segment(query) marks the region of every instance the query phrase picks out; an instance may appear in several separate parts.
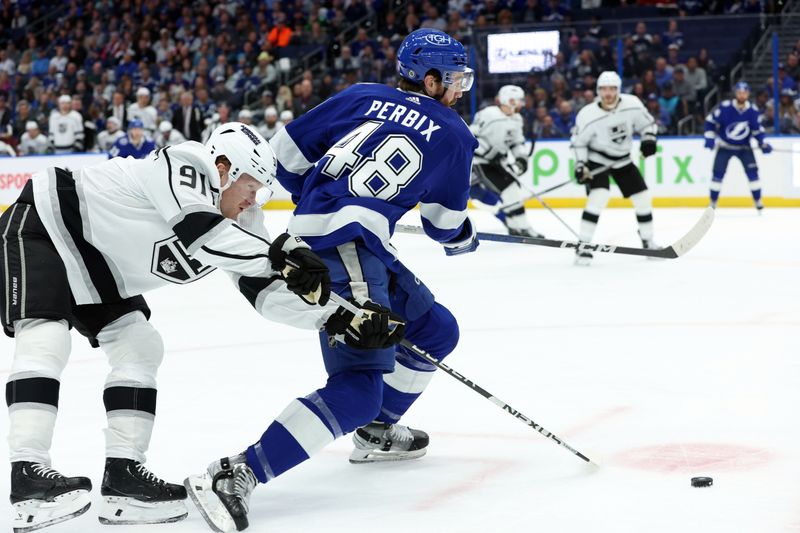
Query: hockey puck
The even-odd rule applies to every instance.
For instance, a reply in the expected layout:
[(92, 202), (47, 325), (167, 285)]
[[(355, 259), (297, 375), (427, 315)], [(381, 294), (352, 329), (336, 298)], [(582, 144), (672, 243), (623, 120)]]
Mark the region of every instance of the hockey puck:
[(691, 480), (691, 486), (696, 487), (709, 487), (713, 485), (713, 479), (710, 477), (692, 477)]

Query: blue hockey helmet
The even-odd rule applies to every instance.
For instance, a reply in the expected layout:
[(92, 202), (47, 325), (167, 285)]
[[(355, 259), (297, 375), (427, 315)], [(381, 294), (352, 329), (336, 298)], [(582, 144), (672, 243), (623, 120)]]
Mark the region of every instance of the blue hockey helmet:
[(414, 83), (421, 83), (428, 71), (435, 70), (440, 74), (445, 87), (453, 87), (465, 92), (472, 87), (475, 72), (467, 66), (467, 56), (462, 44), (442, 31), (427, 28), (413, 31), (402, 42), (397, 53), (397, 71), (403, 78)]
[(143, 122), (141, 119), (135, 118), (129, 121), (128, 125), (128, 129), (139, 128), (143, 128), (144, 126)]
[(745, 91), (750, 92), (750, 87), (748, 83), (744, 81), (740, 81), (736, 83), (734, 87), (734, 91), (738, 91), (742, 90)]

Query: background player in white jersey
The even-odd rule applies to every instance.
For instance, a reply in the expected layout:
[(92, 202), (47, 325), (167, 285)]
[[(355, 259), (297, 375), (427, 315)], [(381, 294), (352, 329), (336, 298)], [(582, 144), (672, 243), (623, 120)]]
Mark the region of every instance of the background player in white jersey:
[(28, 121), (26, 124), (26, 131), (21, 137), (21, 141), (19, 147), (18, 147), (20, 155), (30, 155), (45, 154), (49, 148), (49, 140), (40, 132), (39, 125), (36, 121)]
[[(496, 99), (497, 105), (486, 107), (477, 113), (470, 128), (480, 144), (473, 158), (473, 179), (470, 193), (471, 197), (489, 205), (502, 205), (496, 216), (504, 223), (511, 235), (544, 237), (533, 229), (525, 213), (524, 201), (529, 195), (519, 181), (525, 174), (528, 168), (531, 149), (526, 146), (523, 131), (523, 122), (519, 112), (524, 104), (524, 92), (519, 86), (505, 85), (499, 90)], [(514, 159), (514, 163), (509, 162), (510, 157)]]
[(156, 130), (157, 112), (154, 106), (150, 105), (151, 95), (150, 90), (145, 87), (140, 87), (136, 92), (136, 102), (129, 104), (127, 116), (128, 120), (137, 119), (141, 119), (146, 136), (152, 138)]
[(158, 127), (158, 131), (154, 139), (157, 147), (161, 148), (182, 143), (186, 141), (186, 140), (182, 133), (174, 128), (171, 122), (167, 120), (162, 120)]
[[(638, 133), (641, 137), (641, 153), (645, 158), (655, 154), (657, 125), (640, 100), (634, 95), (620, 94), (621, 79), (614, 71), (604, 71), (598, 78), (597, 84), (598, 100), (582, 108), (578, 114), (571, 141), (575, 159), (575, 177), (578, 182), (586, 184), (588, 195), (587, 203), (583, 212), (579, 235), (582, 242), (591, 242), (602, 210), (607, 204), (610, 194), (610, 176), (614, 179), (625, 198), (630, 198), (633, 203), (643, 247), (654, 248), (653, 233), (652, 201), (650, 193), (638, 168), (631, 159), (631, 146), (633, 134)], [(576, 250), (576, 264), (589, 264), (593, 255), (587, 251)], [(592, 171), (598, 172), (593, 177)]]
[(112, 115), (106, 119), (106, 128), (97, 135), (97, 147), (100, 152), (109, 152), (116, 142), (118, 140), (126, 135), (124, 131), (122, 131), (120, 121)]
[(55, 154), (63, 154), (83, 151), (84, 147), (84, 129), (83, 118), (79, 112), (72, 110), (72, 98), (68, 95), (61, 95), (58, 99), (58, 109), (52, 111), (49, 118), (48, 135), (51, 146)]
[[(328, 304), (329, 270), (302, 240), (283, 234), (270, 243), (262, 227), (242, 228), (241, 214), (255, 211), (255, 193), (272, 183), (276, 169), (276, 156), (254, 129), (239, 123), (229, 123), (214, 131), (206, 147), (194, 141), (152, 152), (146, 159), (118, 158), (73, 172), (53, 167), (32, 177), (15, 204), (0, 217), (2, 231), (0, 315), (5, 333), (16, 338), (14, 359), (6, 389), (10, 423), (11, 499), (17, 513), (14, 524), (21, 532), (76, 517), (88, 508), (91, 483), (86, 477), (65, 477), (50, 467), (50, 449), (58, 405), (60, 377), (70, 351), (69, 327), (74, 327), (107, 354), (111, 368), (103, 395), (108, 421), (100, 519), (105, 523), (156, 523), (178, 520), (186, 516), (184, 487), (160, 481), (143, 466), (151, 434), (156, 407), (156, 374), (164, 353), (161, 337), (148, 321), (150, 311), (141, 293), (170, 283), (183, 284), (200, 279), (218, 267), (234, 276), (240, 289), (264, 316), (318, 330), (340, 309)], [(312, 307), (295, 295), (316, 294), (308, 302), (320, 304)], [(359, 334), (360, 323), (355, 323), (350, 336)]]

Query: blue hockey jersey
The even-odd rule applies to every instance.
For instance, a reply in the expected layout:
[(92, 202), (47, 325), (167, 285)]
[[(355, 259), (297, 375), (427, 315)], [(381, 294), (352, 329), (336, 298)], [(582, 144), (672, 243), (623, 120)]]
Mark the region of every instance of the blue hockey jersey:
[(109, 159), (115, 157), (126, 157), (131, 156), (137, 159), (144, 159), (148, 154), (156, 149), (154, 141), (144, 138), (139, 146), (137, 146), (131, 142), (130, 138), (126, 134), (126, 136), (119, 138), (112, 146), (109, 151)]
[(423, 226), (427, 235), (439, 242), (452, 241), (461, 235), (467, 215), (471, 161), (478, 143), (458, 113), (431, 98), (382, 85), (362, 83), (350, 87), (288, 124), (269, 141), (278, 158), (278, 181), (291, 193), (297, 207), (288, 227), (290, 233), (300, 236), (316, 249), (327, 249), (350, 241), (361, 240), (392, 270), (396, 267), (397, 252), (389, 241), (399, 218), (419, 203)]
[(731, 100), (724, 100), (719, 107), (710, 113), (706, 118), (704, 135), (706, 139), (713, 139), (718, 137), (720, 146), (724, 148), (734, 148), (741, 149), (750, 147), (750, 138), (754, 137), (760, 145), (764, 143), (764, 137), (765, 133), (759, 122), (759, 113), (757, 108), (748, 101), (740, 111)]

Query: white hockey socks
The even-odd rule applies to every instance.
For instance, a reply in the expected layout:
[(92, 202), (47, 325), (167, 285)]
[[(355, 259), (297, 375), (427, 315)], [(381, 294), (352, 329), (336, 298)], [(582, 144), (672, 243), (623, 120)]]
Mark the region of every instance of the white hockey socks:
[(591, 242), (595, 232), (601, 211), (604, 209), (608, 202), (610, 195), (609, 189), (599, 188), (591, 190), (588, 196), (586, 205), (583, 212), (579, 232), (581, 242)]

